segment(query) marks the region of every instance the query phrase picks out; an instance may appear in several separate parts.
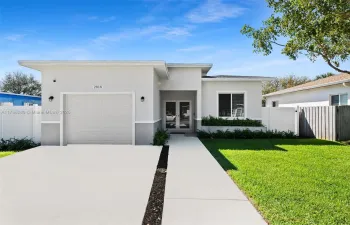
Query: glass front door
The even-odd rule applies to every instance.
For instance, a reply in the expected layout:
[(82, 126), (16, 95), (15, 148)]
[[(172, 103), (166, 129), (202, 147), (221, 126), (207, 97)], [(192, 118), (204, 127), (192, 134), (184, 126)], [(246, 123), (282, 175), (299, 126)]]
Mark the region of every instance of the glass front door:
[(166, 102), (166, 129), (172, 129), (176, 128), (176, 121), (177, 117), (176, 108), (176, 102)]
[(165, 104), (165, 129), (170, 130), (186, 131), (191, 129), (191, 120), (192, 122), (191, 113), (191, 102), (189, 101), (166, 101)]

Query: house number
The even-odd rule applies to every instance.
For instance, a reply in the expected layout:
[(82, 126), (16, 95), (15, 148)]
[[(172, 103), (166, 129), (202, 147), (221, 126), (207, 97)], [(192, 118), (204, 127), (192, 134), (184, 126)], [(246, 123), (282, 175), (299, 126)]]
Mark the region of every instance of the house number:
[(94, 84), (93, 89), (102, 89), (104, 87), (101, 85), (95, 85)]

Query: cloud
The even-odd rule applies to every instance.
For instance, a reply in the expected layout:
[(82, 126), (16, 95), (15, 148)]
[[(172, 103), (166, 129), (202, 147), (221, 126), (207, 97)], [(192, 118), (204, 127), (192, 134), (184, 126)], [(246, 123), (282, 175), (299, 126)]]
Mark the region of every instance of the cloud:
[(97, 20), (98, 18), (98, 16), (90, 16), (86, 19), (91, 20)]
[(234, 18), (239, 16), (242, 15), (245, 9), (244, 8), (229, 4), (222, 3), (221, 0), (208, 0), (203, 4), (193, 10), (187, 14), (187, 18), (188, 18), (190, 22), (197, 23), (219, 22), (220, 21), (224, 19), (230, 18)]
[(6, 35), (5, 39), (11, 41), (19, 41), (26, 35), (22, 34), (12, 34), (7, 36)]
[(203, 45), (201, 46), (194, 46), (186, 48), (178, 49), (175, 51), (182, 52), (196, 52), (205, 50), (213, 48), (212, 46)]
[(110, 43), (117, 42), (124, 40), (133, 40), (143, 38), (159, 39), (160, 38), (167, 39), (171, 40), (175, 38), (186, 37), (191, 36), (190, 30), (194, 27), (172, 27), (157, 25), (154, 26), (149, 26), (138, 28), (126, 29), (122, 31), (118, 32), (104, 34), (97, 37), (93, 39), (93, 43), (101, 46), (106, 45)]
[(116, 17), (115, 16), (103, 17), (93, 16), (89, 16), (88, 18), (87, 16), (87, 20), (91, 21), (106, 22), (110, 22), (116, 20)]
[(105, 18), (99, 21), (102, 22), (110, 22), (115, 20), (117, 18), (115, 16), (112, 16)]
[(138, 22), (143, 23), (150, 23), (154, 21), (155, 19), (155, 17), (150, 15), (146, 15), (148, 16), (145, 16), (139, 19)]

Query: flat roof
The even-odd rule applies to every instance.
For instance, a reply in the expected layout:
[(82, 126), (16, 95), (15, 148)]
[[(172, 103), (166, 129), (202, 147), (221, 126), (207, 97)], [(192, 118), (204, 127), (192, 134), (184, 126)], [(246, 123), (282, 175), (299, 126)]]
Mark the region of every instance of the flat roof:
[(274, 77), (256, 76), (252, 76), (234, 75), (215, 75), (211, 76), (202, 76), (202, 80), (205, 81), (267, 81), (275, 79)]
[(213, 64), (209, 63), (168, 63), (166, 64), (168, 68), (201, 68), (202, 70), (202, 72), (207, 73), (212, 68)]
[(213, 64), (207, 63), (167, 63), (163, 60), (19, 60), (18, 63), (23, 66), (40, 71), (43, 68), (49, 66), (58, 66), (62, 65), (79, 66), (153, 66), (160, 75), (164, 75), (168, 76), (168, 68), (172, 68), (177, 67), (179, 68), (184, 67), (201, 68), (203, 72), (207, 73), (211, 68)]

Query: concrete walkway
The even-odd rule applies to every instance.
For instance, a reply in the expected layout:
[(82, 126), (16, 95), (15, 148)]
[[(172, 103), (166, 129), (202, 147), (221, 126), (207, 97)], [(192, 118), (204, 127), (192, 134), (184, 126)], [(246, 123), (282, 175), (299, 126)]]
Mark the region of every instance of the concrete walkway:
[(170, 147), (167, 176), (166, 180), (165, 199), (163, 213), (162, 225), (214, 225), (218, 224), (223, 225), (262, 225), (266, 223), (258, 212), (207, 150), (197, 137), (186, 137), (183, 135), (172, 135), (169, 143)]
[(9, 156), (0, 159), (0, 225), (113, 225), (141, 225), (149, 196), (161, 148), (153, 146), (94, 145), (73, 145), (62, 147), (55, 147), (43, 146)]

